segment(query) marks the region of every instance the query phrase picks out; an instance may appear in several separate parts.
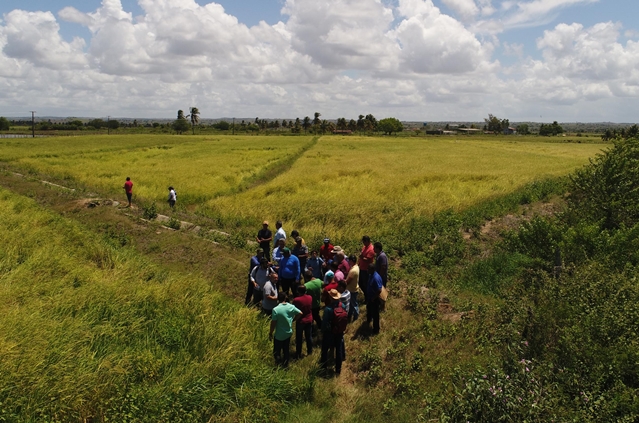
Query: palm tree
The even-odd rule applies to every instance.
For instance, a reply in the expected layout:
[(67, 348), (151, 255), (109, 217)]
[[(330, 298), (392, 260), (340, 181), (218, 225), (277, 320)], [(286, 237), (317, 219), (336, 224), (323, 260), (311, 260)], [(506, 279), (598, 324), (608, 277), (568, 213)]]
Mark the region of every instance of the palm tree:
[(327, 131), (329, 127), (329, 122), (326, 120), (322, 120), (320, 124), (320, 129), (323, 135)]
[(311, 127), (311, 121), (309, 117), (307, 115), (303, 120), (302, 126), (306, 135), (307, 130)]
[(186, 116), (191, 118), (191, 122), (193, 134), (194, 136), (194, 130), (195, 126), (200, 122), (199, 115), (200, 113), (197, 107), (191, 107), (190, 109), (190, 115)]
[(321, 114), (319, 112), (315, 112), (314, 115), (313, 124), (314, 132), (317, 133), (320, 128), (321, 122), (320, 118)]
[(177, 119), (185, 119), (184, 113), (183, 110), (178, 110), (177, 115)]

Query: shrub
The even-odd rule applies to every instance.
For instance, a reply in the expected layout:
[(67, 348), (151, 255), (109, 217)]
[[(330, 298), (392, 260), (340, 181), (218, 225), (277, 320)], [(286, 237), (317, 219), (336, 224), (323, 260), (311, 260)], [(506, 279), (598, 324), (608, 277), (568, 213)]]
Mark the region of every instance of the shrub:
[(146, 219), (151, 220), (157, 218), (158, 215), (156, 203), (154, 201), (151, 205), (143, 207), (143, 217)]

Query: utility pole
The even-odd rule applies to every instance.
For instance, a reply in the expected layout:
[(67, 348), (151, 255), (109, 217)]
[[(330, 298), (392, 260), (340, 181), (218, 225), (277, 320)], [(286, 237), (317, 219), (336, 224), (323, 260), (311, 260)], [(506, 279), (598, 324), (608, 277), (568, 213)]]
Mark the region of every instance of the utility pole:
[(110, 116), (107, 116), (107, 125), (108, 135), (110, 135)]
[(35, 138), (35, 111), (31, 111), (32, 115), (32, 138)]
[(232, 135), (235, 135), (235, 118), (233, 118), (233, 124)]

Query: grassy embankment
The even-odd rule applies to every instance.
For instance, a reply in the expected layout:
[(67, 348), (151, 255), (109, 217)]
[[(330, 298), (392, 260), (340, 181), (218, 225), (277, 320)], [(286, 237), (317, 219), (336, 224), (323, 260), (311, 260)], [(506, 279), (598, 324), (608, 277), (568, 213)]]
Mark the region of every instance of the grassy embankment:
[(0, 310), (0, 421), (43, 422), (68, 422), (91, 418), (95, 421), (131, 422), (224, 421), (273, 421), (292, 402), (298, 401), (312, 389), (313, 381), (275, 370), (271, 365), (266, 324), (253, 312), (228, 299), (197, 273), (190, 274), (173, 272), (138, 254), (135, 249), (89, 231), (85, 226), (42, 208), (33, 201), (1, 189), (0, 198)]

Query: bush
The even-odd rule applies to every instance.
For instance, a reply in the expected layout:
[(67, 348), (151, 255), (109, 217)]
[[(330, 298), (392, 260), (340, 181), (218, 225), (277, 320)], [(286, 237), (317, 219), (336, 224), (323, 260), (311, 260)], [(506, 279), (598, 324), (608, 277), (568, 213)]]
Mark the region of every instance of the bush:
[(181, 226), (181, 221), (173, 217), (172, 216), (167, 224), (168, 227), (177, 230), (179, 230)]
[(570, 203), (574, 214), (580, 217), (600, 224), (602, 228), (607, 229), (619, 228), (622, 224), (629, 227), (639, 223), (639, 139), (634, 139), (615, 141), (611, 149), (591, 160), (589, 164), (576, 172), (572, 180)]
[(151, 205), (143, 207), (143, 217), (148, 220), (153, 220), (153, 219), (157, 218), (158, 214), (157, 207), (154, 201)]

